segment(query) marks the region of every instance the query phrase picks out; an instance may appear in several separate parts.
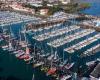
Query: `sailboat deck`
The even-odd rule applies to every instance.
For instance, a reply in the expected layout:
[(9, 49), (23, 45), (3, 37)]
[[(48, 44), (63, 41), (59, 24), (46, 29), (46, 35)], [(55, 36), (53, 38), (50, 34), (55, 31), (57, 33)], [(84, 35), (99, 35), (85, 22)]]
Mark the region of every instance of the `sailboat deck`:
[[(81, 25), (77, 25), (78, 21), (73, 20), (75, 19), (70, 19), (70, 21), (65, 21), (67, 22), (63, 24), (63, 23), (58, 24), (58, 22), (55, 26), (55, 24), (51, 26), (47, 25), (49, 24), (45, 25), (49, 27), (46, 27), (42, 28), (42, 27), (38, 29), (37, 30), (34, 34), (32, 38), (33, 39), (37, 42), (40, 42), (47, 45), (44, 46), (50, 47), (54, 49), (59, 49), (59, 48), (63, 50), (60, 51), (64, 51), (69, 53), (73, 53), (77, 50), (81, 50), (82, 48), (84, 49), (86, 48), (93, 47), (92, 42), (93, 44), (100, 40), (100, 34), (93, 29), (83, 29)], [(83, 52), (85, 50), (82, 50), (82, 51)], [(63, 49), (64, 47), (66, 49)], [(70, 24), (71, 23), (73, 24)]]
[(77, 32), (74, 34), (66, 36), (63, 38), (58, 39), (53, 41), (54, 42), (48, 43), (46, 44), (50, 45), (54, 47), (58, 47), (65, 44), (74, 40), (85, 36), (96, 31), (92, 30), (83, 30), (79, 32)]
[(81, 27), (76, 26), (78, 27), (72, 26), (70, 26), (70, 29), (67, 27), (57, 30), (50, 32), (46, 33), (33, 37), (33, 39), (35, 39), (39, 41), (42, 41), (51, 37), (53, 37), (64, 34), (65, 33), (69, 32), (73, 30), (79, 29)]
[(34, 21), (32, 20), (37, 20), (37, 18), (36, 17), (32, 17), (27, 15), (28, 16), (20, 14), (15, 12), (11, 12), (3, 11), (1, 12), (0, 13), (0, 25), (3, 26), (10, 25), (11, 24), (15, 24), (23, 22)]
[(66, 51), (69, 53), (72, 53), (76, 50), (78, 50), (94, 42), (98, 40), (99, 38), (100, 40), (100, 34), (98, 34), (94, 36), (80, 42), (72, 46), (65, 49), (63, 50)]
[(88, 55), (89, 56), (94, 54), (92, 53), (99, 52), (100, 50), (100, 44), (99, 44), (97, 45), (96, 45), (91, 48), (90, 48), (83, 52), (84, 55)]
[[(52, 28), (54, 28), (61, 25), (61, 23), (57, 24), (56, 24), (52, 26), (48, 26), (43, 28), (33, 29), (32, 30), (33, 32), (37, 32), (40, 31), (40, 32), (44, 30), (48, 30)], [(28, 31), (29, 31), (29, 30), (28, 29)], [(41, 35), (42, 35), (42, 34), (41, 33)]]

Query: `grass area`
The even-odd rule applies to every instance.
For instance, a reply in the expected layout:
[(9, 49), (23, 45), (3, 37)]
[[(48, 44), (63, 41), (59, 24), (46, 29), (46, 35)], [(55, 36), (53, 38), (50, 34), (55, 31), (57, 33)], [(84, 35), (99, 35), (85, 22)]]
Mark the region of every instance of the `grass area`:
[(89, 3), (82, 3), (78, 6), (80, 6), (80, 8), (85, 9), (86, 8), (90, 8), (91, 6), (91, 4)]
[(63, 10), (59, 5), (55, 5), (57, 6), (50, 7), (49, 10), (48, 15), (51, 15), (55, 13), (56, 12)]
[(74, 3), (70, 3), (68, 4), (63, 6), (64, 11), (68, 13), (73, 13), (78, 12), (82, 10), (90, 7), (91, 5), (89, 3), (85, 3), (77, 4), (79, 3), (72, 4)]

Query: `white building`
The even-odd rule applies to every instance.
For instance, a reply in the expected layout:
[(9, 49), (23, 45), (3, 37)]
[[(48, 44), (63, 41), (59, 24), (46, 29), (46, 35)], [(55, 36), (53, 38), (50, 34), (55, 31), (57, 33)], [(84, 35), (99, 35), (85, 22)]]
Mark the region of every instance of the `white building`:
[(70, 3), (70, 0), (58, 0), (62, 2), (62, 4), (66, 4)]

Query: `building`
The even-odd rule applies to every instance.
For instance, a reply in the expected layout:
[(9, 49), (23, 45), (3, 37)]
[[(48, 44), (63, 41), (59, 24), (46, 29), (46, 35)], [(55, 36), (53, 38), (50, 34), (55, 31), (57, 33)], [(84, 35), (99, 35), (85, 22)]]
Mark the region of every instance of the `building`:
[(35, 14), (35, 10), (33, 9), (23, 7), (22, 5), (15, 2), (16, 3), (12, 3), (14, 4), (9, 5), (13, 10), (23, 12), (28, 13)]
[(47, 14), (49, 10), (50, 9), (45, 8), (44, 9), (40, 9), (40, 14), (43, 15), (47, 15)]
[(58, 0), (61, 1), (62, 4), (66, 4), (70, 3), (70, 0)]

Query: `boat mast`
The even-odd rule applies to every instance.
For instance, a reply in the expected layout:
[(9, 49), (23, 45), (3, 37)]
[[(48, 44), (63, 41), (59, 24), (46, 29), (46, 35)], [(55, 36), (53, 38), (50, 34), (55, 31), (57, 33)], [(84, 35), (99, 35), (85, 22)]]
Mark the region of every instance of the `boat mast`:
[(19, 39), (21, 41), (19, 41), (21, 45), (22, 38), (21, 40), (21, 33), (19, 28)]
[(63, 51), (63, 63), (64, 61), (65, 56), (64, 53), (64, 49)]
[(28, 44), (26, 36), (26, 31), (25, 24), (23, 23), (25, 23), (23, 19), (21, 18), (20, 18), (22, 21), (22, 25), (21, 29), (24, 35), (24, 40), (25, 38), (24, 42), (25, 40), (26, 46)]
[[(51, 45), (51, 56), (53, 53), (53, 49)], [(50, 66), (52, 69), (52, 60), (54, 59), (51, 59), (51, 63)], [(51, 23), (51, 25), (52, 25), (52, 24)], [(51, 31), (50, 32), (51, 34)]]
[(10, 25), (10, 31), (9, 29), (10, 33), (9, 31), (10, 35), (9, 35), (11, 39), (13, 35), (13, 34), (11, 26), (11, 22)]
[(56, 60), (58, 56), (57, 55), (57, 49), (56, 47), (56, 49), (54, 57), (55, 61)]
[(26, 44), (28, 45), (27, 37), (26, 36), (26, 29), (24, 29), (24, 36)]
[(10, 51), (12, 49), (12, 45), (11, 41), (12, 35), (11, 27), (11, 23), (10, 22), (9, 31), (9, 39), (8, 43), (9, 41), (8, 46)]
[(33, 72), (32, 80), (36, 80), (34, 78), (34, 74)]
[(3, 22), (1, 25), (3, 34), (4, 33), (4, 29), (3, 26), (4, 28), (3, 24)]

